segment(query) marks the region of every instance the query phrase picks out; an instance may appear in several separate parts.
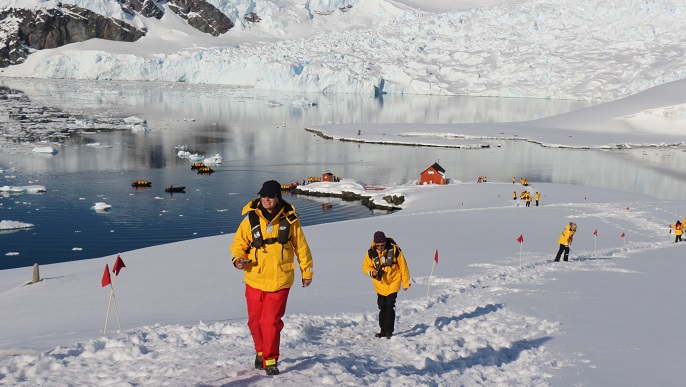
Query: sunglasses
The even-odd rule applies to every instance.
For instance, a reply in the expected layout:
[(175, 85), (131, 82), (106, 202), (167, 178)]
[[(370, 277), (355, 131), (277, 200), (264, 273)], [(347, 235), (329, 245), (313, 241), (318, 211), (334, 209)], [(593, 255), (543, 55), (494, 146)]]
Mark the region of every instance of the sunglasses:
[(278, 196), (276, 195), (261, 195), (262, 198), (264, 198), (274, 199)]

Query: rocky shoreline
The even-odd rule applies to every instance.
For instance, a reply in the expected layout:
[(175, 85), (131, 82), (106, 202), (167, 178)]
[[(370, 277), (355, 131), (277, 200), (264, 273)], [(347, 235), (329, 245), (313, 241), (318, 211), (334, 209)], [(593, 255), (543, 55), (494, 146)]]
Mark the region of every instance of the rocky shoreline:
[(290, 190), (291, 193), (302, 195), (320, 197), (335, 197), (340, 198), (345, 201), (360, 201), (362, 204), (371, 209), (377, 209), (391, 211), (397, 211), (403, 208), (399, 206), (405, 201), (405, 196), (391, 195), (387, 195), (382, 198), (385, 203), (378, 203), (373, 200), (371, 196), (361, 194), (348, 191), (343, 191), (340, 193), (324, 192), (309, 190), (305, 189), (305, 190), (296, 187)]

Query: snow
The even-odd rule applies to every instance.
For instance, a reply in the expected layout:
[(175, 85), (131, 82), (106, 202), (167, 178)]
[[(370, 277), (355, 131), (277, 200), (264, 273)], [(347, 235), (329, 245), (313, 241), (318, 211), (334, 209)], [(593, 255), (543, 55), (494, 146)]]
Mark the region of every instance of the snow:
[[(602, 3), (592, 0), (495, 0), (488, 1), (346, 0), (285, 2), (268, 0), (214, 0), (210, 2), (231, 18), (237, 27), (218, 37), (200, 33), (170, 11), (161, 20), (129, 17), (123, 13), (115, 0), (68, 0), (63, 2), (76, 4), (148, 29), (149, 34), (133, 43), (106, 43), (96, 39), (32, 53), (23, 64), (3, 69), (1, 75), (16, 77), (132, 80), (227, 84), (266, 90), (298, 90), (302, 92), (372, 94), (380, 85), (385, 93), (402, 93), (545, 98), (610, 101), (685, 77), (686, 71), (682, 54), (686, 49), (686, 8), (681, 0), (630, 0)], [(35, 1), (0, 0), (0, 7), (19, 5), (30, 7)], [(255, 11), (263, 19), (258, 23), (247, 23), (242, 16)]]
[[(389, 191), (403, 191), (409, 199), (402, 210), (389, 216), (314, 226), (304, 228), (315, 259), (315, 275), (312, 288), (293, 287), (283, 334), (280, 383), (293, 386), (317, 380), (317, 384), (452, 385), (642, 384), (669, 384), (679, 379), (684, 358), (680, 323), (686, 315), (682, 308), (664, 307), (680, 304), (683, 245), (674, 243), (668, 225), (681, 217), (681, 203), (657, 200), (634, 194), (585, 187), (531, 182), (530, 190), (543, 193), (542, 206), (527, 208), (511, 199), (510, 193), (523, 187), (507, 182), (469, 183), (458, 182), (444, 186), (388, 186)], [(120, 253), (127, 266), (115, 280), (115, 293), (123, 331), (119, 332), (113, 308), (106, 336), (103, 332), (109, 291), (99, 285), (105, 264), (113, 265), (115, 257), (41, 266), (42, 282), (30, 286), (31, 268), (0, 271), (0, 312), (13, 318), (0, 321), (0, 373), (8, 385), (63, 384), (124, 384), (219, 385), (229, 383), (267, 385), (272, 382), (250, 367), (253, 354), (246, 320), (241, 273), (229, 265), (228, 246), (233, 235), (223, 235)], [(399, 295), (396, 336), (389, 340), (372, 338), (377, 329), (375, 297), (370, 279), (361, 272), (361, 261), (375, 230), (382, 230), (396, 239), (407, 256), (413, 280), (411, 289)], [(569, 220), (579, 224), (569, 263), (551, 263), (559, 233)], [(315, 183), (322, 192), (337, 192), (337, 183)], [(439, 251), (439, 263), (432, 268), (435, 251)], [(523, 235), (522, 256), (517, 237)], [(344, 181), (339, 185), (355, 187), (354, 182)]]
[[(110, 309), (108, 330), (104, 335), (109, 289), (99, 286), (105, 264), (113, 265), (116, 256), (41, 266), (41, 281), (31, 285), (32, 267), (0, 270), (0, 384), (23, 386), (48, 385), (301, 385), (679, 385), (684, 362), (683, 305), (685, 259), (668, 226), (684, 218), (683, 203), (606, 189), (531, 181), (530, 187), (499, 181), (484, 183), (452, 181), (446, 186), (406, 184), (375, 190), (345, 179), (339, 183), (316, 183), (302, 188), (331, 193), (356, 192), (381, 202), (386, 194), (405, 196), (402, 209), (392, 215), (306, 227), (305, 232), (313, 253), (315, 273), (311, 288), (292, 288), (281, 343), (280, 376), (270, 378), (251, 368), (254, 355), (247, 326), (242, 276), (229, 261), (230, 234), (123, 252), (126, 266), (115, 279), (116, 309)], [(333, 139), (440, 146), (476, 146), (485, 139), (526, 140), (546, 146), (605, 149), (639, 146), (683, 146), (684, 109), (684, 6), (680, 0), (599, 2), (589, 0), (329, 1), (303, 2), (235, 1), (217, 0), (212, 3), (234, 17), (251, 8), (265, 13), (264, 25), (238, 24), (235, 34), (214, 38), (203, 36), (169, 13), (161, 21), (133, 20), (149, 27), (151, 34), (133, 45), (92, 41), (33, 53), (25, 64), (5, 69), (0, 75), (97, 79), (166, 80), (193, 83), (243, 83), (253, 88), (368, 93), (384, 79), (383, 91), (606, 100), (591, 108), (529, 122), (430, 125), (426, 124), (324, 125), (311, 128)], [(371, 279), (362, 274), (361, 263), (372, 236), (379, 229), (399, 242), (411, 268), (412, 288), (399, 294), (395, 336), (389, 340), (374, 339), (377, 312)], [(570, 220), (578, 224), (569, 262), (551, 263), (559, 233)], [(526, 208), (510, 195), (525, 189), (543, 194), (540, 207)], [(117, 17), (112, 1), (80, 2)], [(0, 0), (0, 6), (36, 4), (28, 0)], [(353, 4), (347, 12), (322, 15), (327, 10)]]

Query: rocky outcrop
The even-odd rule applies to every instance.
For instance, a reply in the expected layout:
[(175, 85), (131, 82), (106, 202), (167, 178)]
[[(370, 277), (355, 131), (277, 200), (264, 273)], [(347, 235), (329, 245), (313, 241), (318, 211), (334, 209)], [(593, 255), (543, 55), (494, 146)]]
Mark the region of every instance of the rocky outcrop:
[(193, 27), (202, 32), (210, 34), (213, 36), (218, 36), (230, 30), (234, 25), (232, 21), (224, 14), (215, 7), (203, 0), (170, 0), (167, 4), (172, 11), (181, 17), (187, 20), (188, 24)]
[(71, 5), (63, 5), (62, 7), (47, 9), (35, 9), (11, 8), (0, 11), (0, 32), (5, 35), (4, 41), (0, 42), (0, 67), (6, 67), (13, 64), (22, 63), (32, 50), (54, 48), (71, 43), (79, 42), (94, 38), (132, 42), (144, 36), (145, 32), (120, 20), (105, 17), (86, 9)]
[[(0, 10), (0, 68), (21, 63), (35, 50), (54, 48), (95, 38), (118, 41), (133, 42), (145, 35), (146, 31), (120, 20), (103, 16), (86, 9), (73, 5), (56, 3), (57, 7), (37, 9), (11, 8)], [(230, 30), (234, 25), (229, 18), (215, 7), (204, 0), (117, 0), (122, 10), (133, 17), (155, 18), (160, 20), (164, 15), (164, 3), (172, 11), (187, 21), (188, 24), (202, 32), (218, 36)]]
[(162, 7), (156, 4), (158, 3), (153, 0), (117, 0), (123, 10), (127, 13), (132, 16), (140, 15), (149, 18), (161, 19), (164, 14), (164, 11)]

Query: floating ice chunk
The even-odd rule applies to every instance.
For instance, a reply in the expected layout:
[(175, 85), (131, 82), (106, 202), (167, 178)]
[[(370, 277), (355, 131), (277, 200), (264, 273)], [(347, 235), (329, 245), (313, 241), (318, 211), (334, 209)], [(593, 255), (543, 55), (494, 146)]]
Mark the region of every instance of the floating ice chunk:
[(126, 124), (145, 124), (148, 122), (147, 121), (141, 118), (135, 116), (131, 116), (123, 119)]
[(316, 106), (317, 104), (309, 99), (307, 98), (301, 98), (301, 99), (294, 101), (293, 100), (293, 105), (297, 107), (303, 107)]
[(270, 100), (266, 102), (266, 105), (270, 107), (282, 106), (282, 103), (272, 100)]
[(193, 161), (194, 162), (199, 162), (203, 160), (204, 158), (204, 156), (196, 153), (188, 156), (189, 160)]
[(45, 186), (39, 185), (31, 185), (27, 186), (0, 186), (0, 192), (19, 193), (41, 193), (46, 192)]
[(33, 152), (37, 153), (46, 154), (53, 154), (53, 155), (58, 153), (58, 150), (50, 146), (38, 146), (33, 148)]
[(93, 209), (95, 209), (97, 211), (107, 211), (112, 208), (112, 206), (104, 202), (98, 202), (94, 204)]
[(72, 251), (82, 251), (83, 249), (79, 247), (76, 247), (72, 248)]
[(149, 129), (145, 123), (141, 123), (143, 124), (129, 124), (129, 126), (134, 133), (143, 133), (149, 131)]
[(207, 165), (212, 165), (221, 164), (223, 160), (223, 158), (221, 155), (217, 154), (216, 155), (211, 157), (207, 158), (204, 159), (203, 163)]
[(0, 230), (11, 230), (16, 229), (29, 228), (34, 227), (34, 225), (29, 223), (25, 223), (16, 221), (7, 220), (4, 220), (0, 221)]
[(177, 149), (181, 151), (188, 151), (188, 146), (184, 144), (185, 145), (179, 145), (174, 148)]
[(191, 156), (190, 152), (189, 152), (185, 150), (180, 150), (177, 154), (178, 157), (183, 158), (189, 158)]

